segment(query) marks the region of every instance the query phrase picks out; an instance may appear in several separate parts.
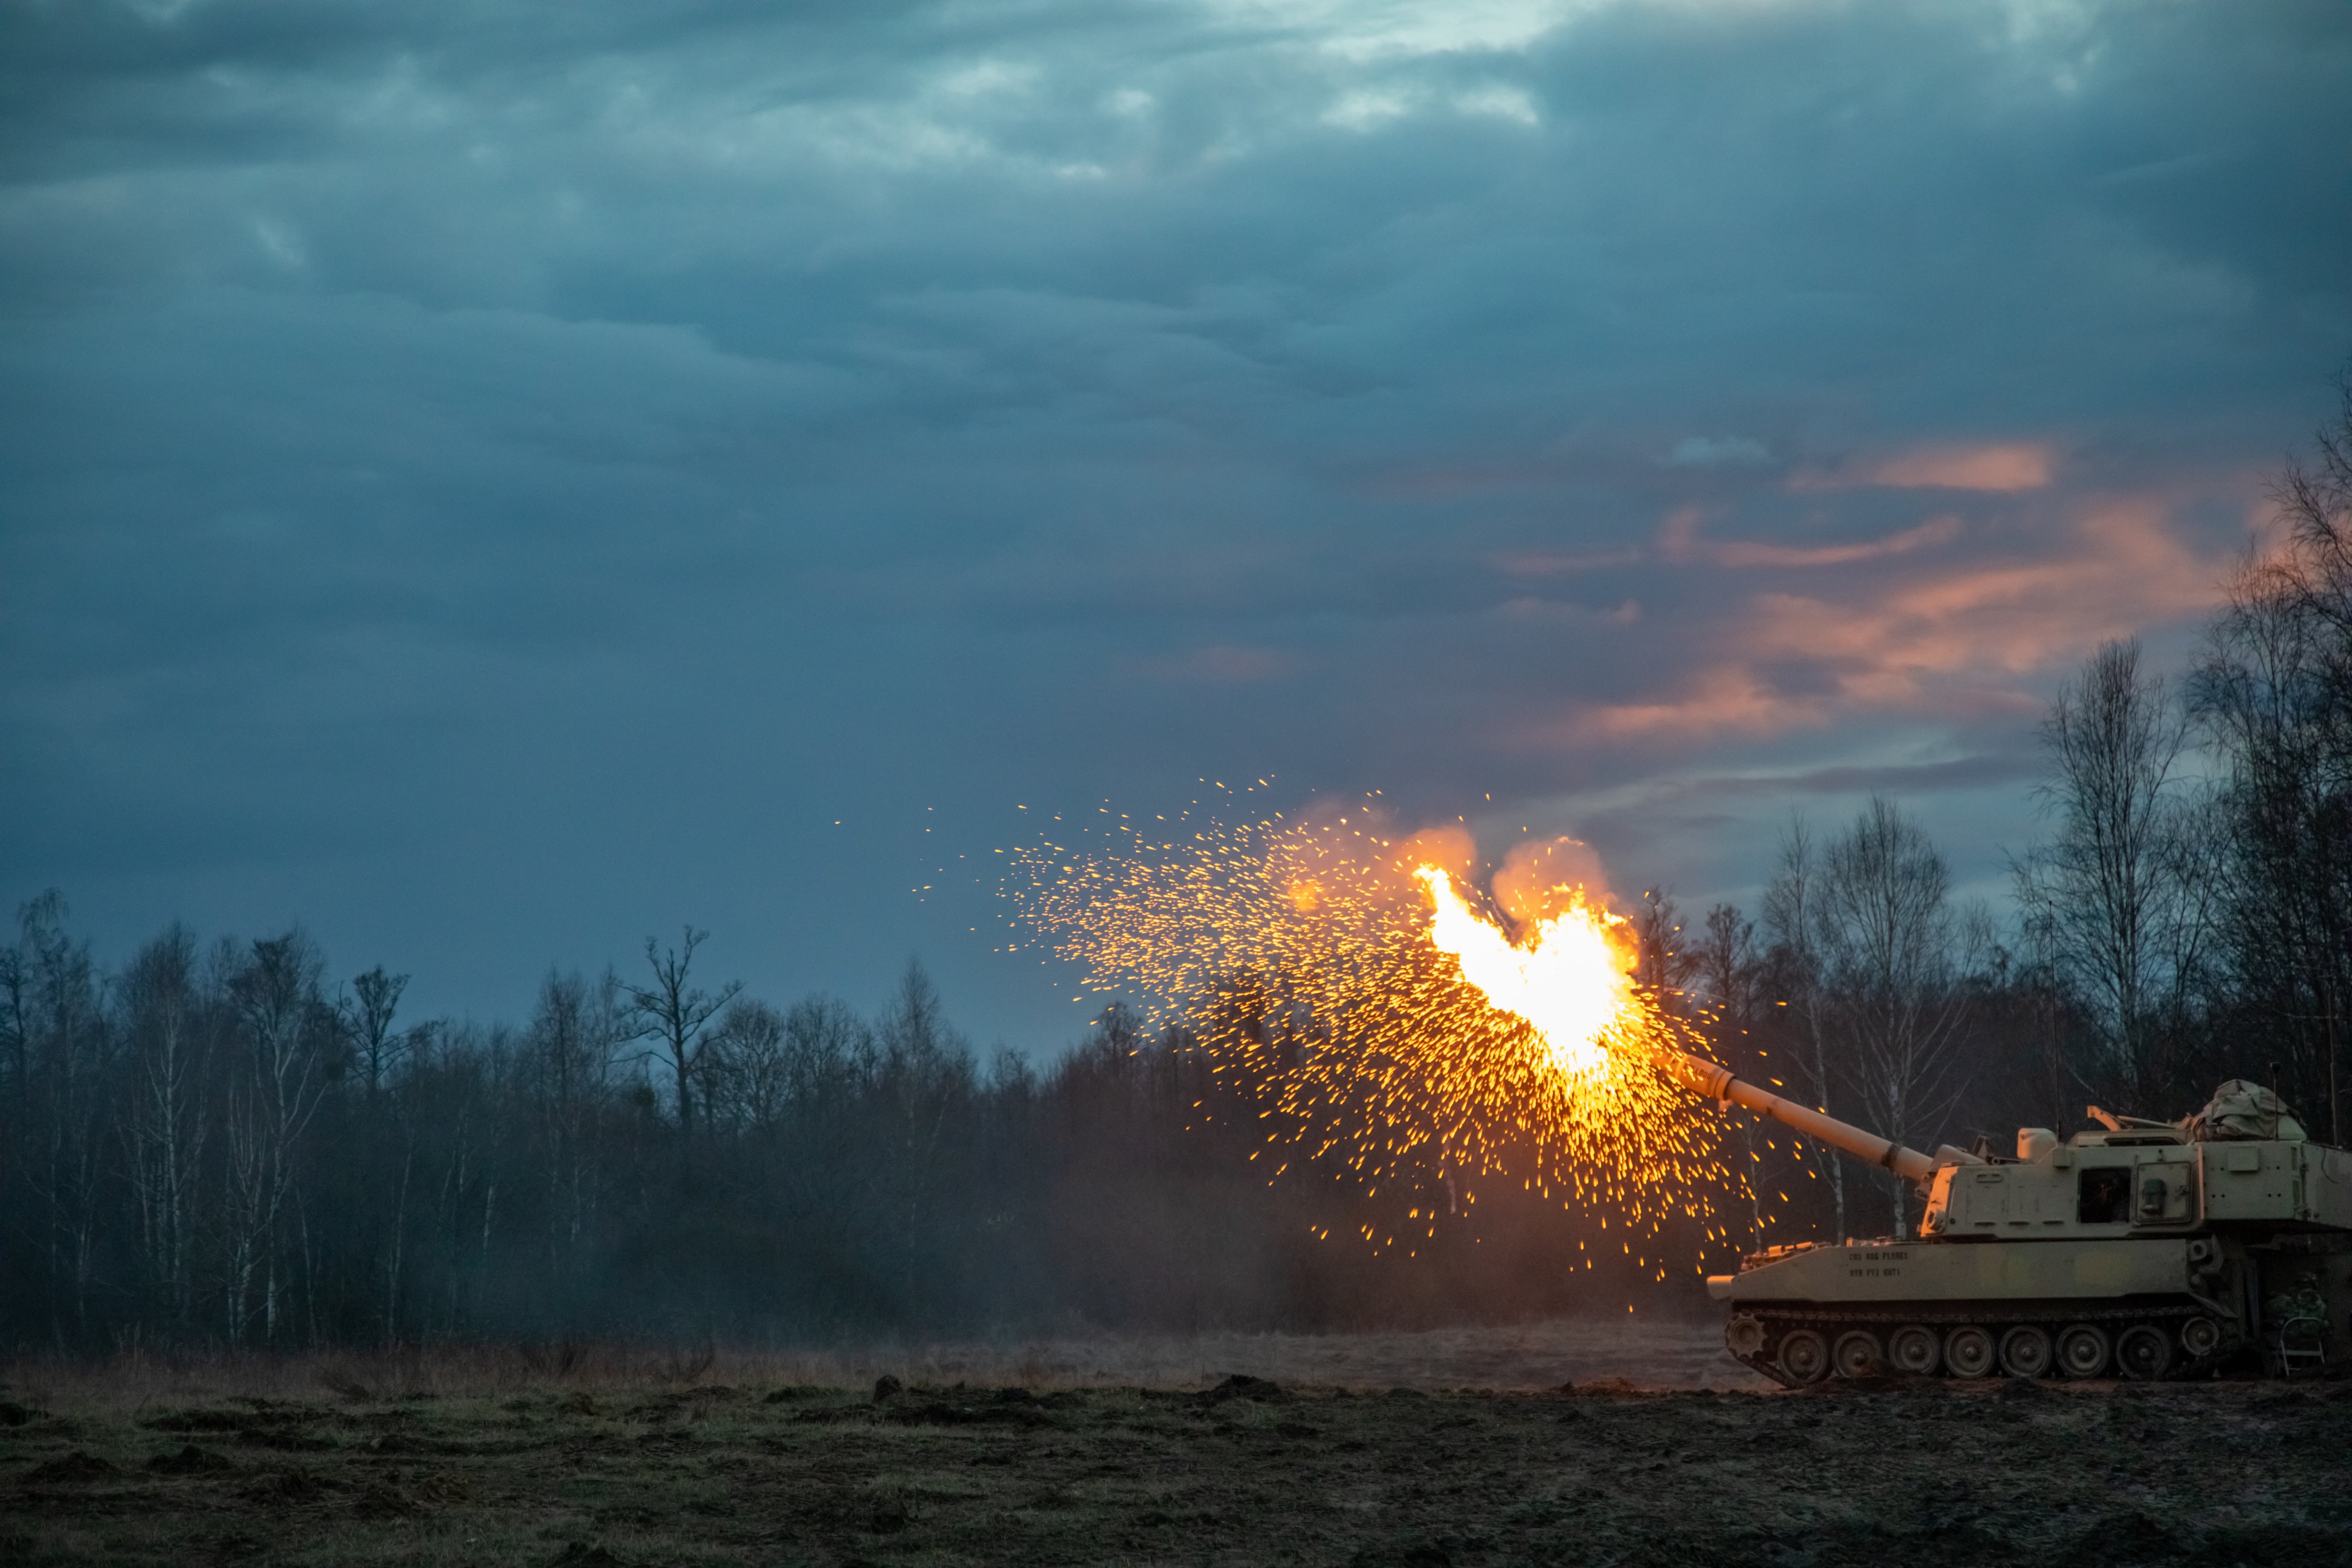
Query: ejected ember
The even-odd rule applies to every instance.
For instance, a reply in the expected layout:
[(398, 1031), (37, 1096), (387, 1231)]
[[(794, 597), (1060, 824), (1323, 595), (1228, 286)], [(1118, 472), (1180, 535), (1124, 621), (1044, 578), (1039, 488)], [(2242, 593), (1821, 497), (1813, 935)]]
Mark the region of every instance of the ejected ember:
[(1303, 1161), (1336, 1162), (1366, 1188), (1418, 1181), (1447, 1194), (1447, 1210), (1409, 1214), (1419, 1232), (1363, 1239), (1409, 1251), (1475, 1203), (1480, 1188), (1504, 1182), (1595, 1211), (1630, 1259), (1662, 1281), (1654, 1242), (1664, 1221), (1679, 1216), (1710, 1228), (1719, 1196), (1743, 1187), (1717, 1155), (1717, 1118), (1693, 1113), (1675, 1077), (1660, 1064), (1697, 1035), (1631, 977), (1639, 952), (1629, 925), (1604, 908), (1596, 857), (1571, 839), (1519, 844), (1491, 880), (1491, 914), (1465, 899), (1475, 849), (1454, 827), (1400, 834), (1376, 809), (1360, 807), (1306, 819), (1128, 830), (1094, 853), (1049, 839), (1017, 853), (1010, 895), (1060, 956), (1082, 964), (1097, 989), (1139, 995), (1193, 1038), (1219, 1072), (1274, 1087), (1263, 1117), (1273, 1176)]

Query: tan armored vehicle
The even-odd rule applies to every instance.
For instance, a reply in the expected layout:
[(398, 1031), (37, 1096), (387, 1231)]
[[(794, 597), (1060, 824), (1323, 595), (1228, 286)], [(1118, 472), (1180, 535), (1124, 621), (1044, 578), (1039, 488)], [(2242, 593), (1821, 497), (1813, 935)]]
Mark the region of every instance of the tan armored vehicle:
[(2240, 1080), (2222, 1084), (2204, 1111), (2174, 1124), (2089, 1112), (2100, 1128), (2063, 1140), (2046, 1128), (2021, 1129), (2014, 1159), (1941, 1146), (1929, 1156), (1742, 1082), (1717, 1065), (1686, 1055), (1664, 1064), (1695, 1093), (1759, 1111), (1811, 1137), (1915, 1182), (1927, 1199), (1917, 1239), (1780, 1246), (1743, 1259), (1738, 1273), (1707, 1279), (1709, 1294), (1732, 1305), (1725, 1340), (1734, 1357), (1791, 1387), (1885, 1369), (1920, 1375), (2161, 1379), (2241, 1366), (2282, 1378), (2352, 1366), (2352, 1153), (2314, 1143), (2271, 1091)]

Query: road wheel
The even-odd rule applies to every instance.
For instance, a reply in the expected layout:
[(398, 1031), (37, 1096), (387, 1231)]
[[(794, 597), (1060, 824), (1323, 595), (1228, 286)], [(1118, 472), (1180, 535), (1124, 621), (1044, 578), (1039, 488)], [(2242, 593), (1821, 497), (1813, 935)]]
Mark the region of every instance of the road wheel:
[(2057, 1364), (2065, 1375), (2077, 1378), (2095, 1378), (2106, 1371), (2111, 1353), (2110, 1342), (2105, 1333), (2095, 1325), (2077, 1324), (2064, 1329), (2058, 1336), (2055, 1348)]
[(2151, 1381), (2162, 1379), (2170, 1372), (2174, 1358), (2172, 1340), (2165, 1331), (2152, 1324), (2139, 1323), (2126, 1330), (2116, 1341), (2116, 1356), (2120, 1370), (2126, 1378)]
[(1992, 1369), (1996, 1355), (1995, 1343), (1990, 1332), (1982, 1326), (1969, 1324), (1957, 1327), (1948, 1333), (1943, 1343), (1943, 1361), (1952, 1376), (1963, 1378), (1976, 1378), (1987, 1375)]
[(2220, 1324), (2210, 1318), (2201, 1316), (2189, 1319), (2181, 1325), (2179, 1335), (2181, 1346), (2191, 1358), (2201, 1359), (2216, 1353), (2221, 1343), (2222, 1331)]
[(1835, 1343), (1832, 1354), (1833, 1367), (1840, 1377), (1851, 1379), (1867, 1375), (1883, 1370), (1885, 1359), (1877, 1334), (1866, 1330), (1853, 1329), (1842, 1333)]
[(2013, 1377), (2038, 1378), (2047, 1374), (2053, 1363), (2053, 1346), (2048, 1332), (2037, 1326), (2028, 1324), (2012, 1327), (2002, 1335), (2000, 1343), (2000, 1362), (2002, 1371)]
[(1890, 1364), (1902, 1372), (1915, 1375), (1927, 1376), (1936, 1374), (1942, 1360), (1941, 1343), (1936, 1331), (1924, 1325), (1913, 1324), (1899, 1328), (1890, 1337), (1887, 1349)]
[(1778, 1364), (1781, 1372), (1795, 1385), (1805, 1385), (1820, 1381), (1828, 1372), (1830, 1365), (1829, 1346), (1822, 1334), (1811, 1329), (1797, 1329), (1783, 1336), (1779, 1351)]

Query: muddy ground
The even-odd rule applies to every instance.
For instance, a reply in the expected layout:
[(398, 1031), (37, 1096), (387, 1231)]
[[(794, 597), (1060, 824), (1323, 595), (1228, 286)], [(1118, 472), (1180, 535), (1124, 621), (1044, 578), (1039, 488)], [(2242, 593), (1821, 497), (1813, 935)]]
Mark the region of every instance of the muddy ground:
[[(1093, 1385), (1044, 1347), (927, 1354), (984, 1371), (1007, 1359), (1033, 1371), (1032, 1385), (974, 1379), (845, 1388), (773, 1380), (781, 1362), (698, 1356), (619, 1365), (533, 1351), (446, 1364), (315, 1360), (178, 1369), (14, 1367), (0, 1398), (0, 1563), (957, 1563), (1627, 1564), (2352, 1563), (2352, 1384), (1838, 1385), (1801, 1394), (1754, 1391), (1737, 1367), (1699, 1370), (1705, 1330), (1645, 1329), (1661, 1361), (1557, 1388), (1463, 1387), (1437, 1375), (1381, 1387), (1360, 1375), (1268, 1381), (1262, 1372)], [(1433, 1342), (1415, 1367), (1411, 1336), (1256, 1344), (1256, 1364), (1409, 1373), (1548, 1354), (1588, 1367), (1627, 1357), (1629, 1328), (1507, 1331)], [(1240, 1343), (1160, 1354), (1171, 1366), (1219, 1352), (1249, 1362)]]

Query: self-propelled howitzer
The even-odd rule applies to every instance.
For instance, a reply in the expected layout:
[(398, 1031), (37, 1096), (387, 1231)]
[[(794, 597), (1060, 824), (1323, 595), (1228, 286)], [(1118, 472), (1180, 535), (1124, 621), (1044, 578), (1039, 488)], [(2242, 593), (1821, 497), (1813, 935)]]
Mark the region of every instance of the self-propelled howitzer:
[(1731, 1304), (1725, 1342), (1734, 1357), (1790, 1386), (1885, 1369), (1915, 1375), (2167, 1378), (2240, 1366), (2280, 1378), (2352, 1364), (2352, 1153), (2314, 1143), (2271, 1090), (2242, 1080), (2223, 1083), (2203, 1111), (2172, 1124), (2115, 1116), (2091, 1107), (2094, 1128), (2063, 1140), (2051, 1129), (2021, 1128), (2014, 1157), (1944, 1146), (1924, 1155), (1757, 1087), (1696, 1056), (1662, 1051), (1660, 1066), (1696, 1094), (1759, 1112), (1808, 1137), (1914, 1182), (1927, 1199), (1917, 1239), (1780, 1245), (1744, 1258), (1737, 1273), (1708, 1278), (1709, 1295)]

